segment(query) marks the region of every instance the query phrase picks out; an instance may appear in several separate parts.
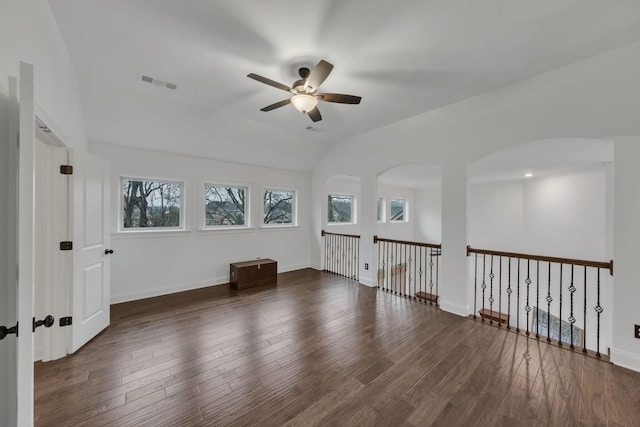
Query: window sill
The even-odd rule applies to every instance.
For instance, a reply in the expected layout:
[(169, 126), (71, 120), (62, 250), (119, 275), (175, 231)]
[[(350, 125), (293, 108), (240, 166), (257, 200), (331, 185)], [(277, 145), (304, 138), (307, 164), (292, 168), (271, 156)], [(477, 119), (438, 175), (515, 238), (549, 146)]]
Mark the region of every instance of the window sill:
[(119, 231), (111, 233), (112, 238), (137, 238), (168, 237), (185, 236), (191, 234), (191, 230), (185, 229), (174, 229), (170, 230), (143, 230)]
[(251, 232), (257, 229), (253, 227), (230, 227), (228, 228), (203, 228), (198, 230), (198, 233), (202, 235), (217, 234), (227, 234), (242, 233)]
[(292, 230), (301, 228), (300, 225), (263, 225), (260, 227), (260, 231), (279, 231), (291, 229)]

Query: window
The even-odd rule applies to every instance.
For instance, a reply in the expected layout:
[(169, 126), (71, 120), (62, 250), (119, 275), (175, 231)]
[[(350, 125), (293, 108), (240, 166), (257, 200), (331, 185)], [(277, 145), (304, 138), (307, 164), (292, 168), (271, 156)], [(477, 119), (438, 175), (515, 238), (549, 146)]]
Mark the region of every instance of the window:
[(270, 189), (265, 189), (263, 193), (263, 225), (295, 225), (296, 221), (295, 212), (295, 191), (290, 190)]
[(121, 178), (122, 202), (122, 217), (121, 228), (130, 230), (146, 228), (165, 229), (177, 229), (182, 228), (182, 203), (183, 183), (175, 181), (147, 180), (143, 179)]
[(400, 222), (407, 221), (407, 216), (405, 211), (406, 209), (406, 201), (403, 199), (391, 199), (390, 212), (391, 217), (389, 218), (393, 222)]
[(247, 206), (246, 199), (248, 191), (247, 187), (209, 184), (204, 184), (204, 190), (205, 204), (204, 209), (205, 213), (204, 222), (204, 228), (237, 227), (246, 227)]
[(382, 223), (385, 222), (385, 206), (384, 199), (382, 198), (377, 198), (377, 221)]
[(349, 195), (330, 195), (328, 197), (328, 223), (353, 223), (353, 196)]

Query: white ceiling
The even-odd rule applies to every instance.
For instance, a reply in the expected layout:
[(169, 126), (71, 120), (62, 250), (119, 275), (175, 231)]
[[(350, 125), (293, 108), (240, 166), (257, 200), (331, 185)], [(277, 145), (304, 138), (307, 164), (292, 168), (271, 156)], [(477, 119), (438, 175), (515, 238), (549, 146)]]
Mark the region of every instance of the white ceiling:
[[(328, 148), (355, 135), (500, 87), (640, 39), (640, 0), (407, 0), (399, 1), (331, 0), (314, 2), (243, 0), (49, 0), (78, 73), (90, 140), (95, 141), (294, 170), (311, 170), (316, 160)], [(324, 120), (314, 124), (290, 105), (265, 114), (258, 109), (286, 98), (286, 93), (245, 77), (250, 71), (289, 85), (296, 79), (298, 65), (312, 65), (322, 58), (336, 66), (320, 90), (363, 96), (361, 105), (319, 104)], [(175, 91), (140, 82), (139, 72), (179, 85)]]

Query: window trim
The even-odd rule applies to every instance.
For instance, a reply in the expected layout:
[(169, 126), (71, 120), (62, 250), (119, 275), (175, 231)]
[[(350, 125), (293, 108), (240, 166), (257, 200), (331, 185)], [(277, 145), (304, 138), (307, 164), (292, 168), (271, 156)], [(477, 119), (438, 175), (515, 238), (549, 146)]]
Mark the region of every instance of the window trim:
[[(222, 183), (218, 180), (200, 180), (200, 192), (199, 190), (200, 210), (199, 231), (220, 231), (243, 230), (252, 228), (251, 219), (251, 188), (249, 184), (245, 183), (232, 183), (230, 182)], [(245, 223), (242, 225), (224, 225), (206, 226), (206, 185), (217, 187), (245, 188), (245, 200), (244, 215)]]
[[(389, 210), (390, 216), (389, 222), (392, 223), (408, 223), (409, 221), (408, 208), (408, 201), (406, 198), (400, 197), (396, 197), (394, 198), (390, 198)], [(401, 220), (393, 220), (392, 218), (391, 209), (393, 201), (397, 201), (399, 200), (403, 201), (403, 219)]]
[[(188, 212), (186, 200), (188, 200), (186, 180), (179, 178), (168, 178), (152, 177), (152, 175), (146, 175), (118, 174), (117, 199), (117, 233), (127, 234), (132, 233), (158, 233), (162, 234), (167, 233), (175, 233), (188, 232), (187, 222)], [(141, 181), (167, 183), (175, 183), (180, 184), (181, 193), (180, 196), (180, 225), (177, 227), (150, 227), (124, 228), (123, 184), (124, 180)]]
[[(297, 227), (299, 226), (298, 219), (298, 190), (295, 188), (284, 187), (274, 186), (263, 186), (260, 193), (261, 200), (261, 204), (259, 213), (260, 215), (260, 228), (282, 228)], [(267, 190), (293, 192), (292, 215), (292, 223), (288, 224), (268, 224), (264, 223), (264, 194)]]
[(327, 203), (326, 207), (327, 211), (326, 210), (325, 220), (327, 221), (327, 225), (335, 226), (346, 225), (352, 225), (357, 224), (357, 209), (356, 198), (355, 194), (337, 193), (333, 192), (329, 192), (326, 196), (350, 197), (352, 205), (351, 212), (351, 218), (349, 222), (330, 222), (328, 219), (328, 212), (329, 208), (328, 203), (328, 198), (326, 199)]

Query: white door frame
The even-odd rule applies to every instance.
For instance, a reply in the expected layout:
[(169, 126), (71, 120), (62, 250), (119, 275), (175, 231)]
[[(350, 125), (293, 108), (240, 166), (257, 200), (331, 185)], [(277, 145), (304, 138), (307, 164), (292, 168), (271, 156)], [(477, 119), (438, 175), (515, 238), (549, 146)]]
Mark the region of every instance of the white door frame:
[(34, 244), (34, 229), (35, 225), (34, 204), (35, 193), (34, 170), (35, 141), (34, 120), (34, 74), (32, 65), (21, 62), (19, 76), (19, 133), (18, 194), (18, 310), (19, 335), (17, 343), (17, 426), (31, 426), (34, 422), (34, 375), (33, 366), (34, 352), (33, 335), (31, 329), (33, 316)]

